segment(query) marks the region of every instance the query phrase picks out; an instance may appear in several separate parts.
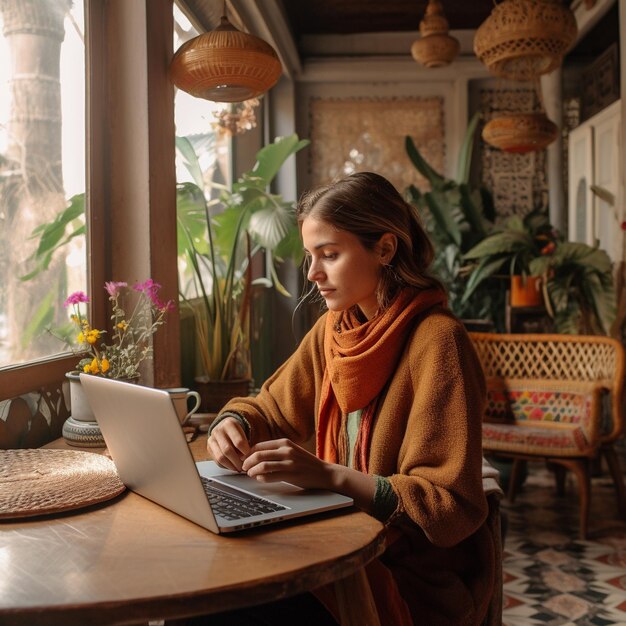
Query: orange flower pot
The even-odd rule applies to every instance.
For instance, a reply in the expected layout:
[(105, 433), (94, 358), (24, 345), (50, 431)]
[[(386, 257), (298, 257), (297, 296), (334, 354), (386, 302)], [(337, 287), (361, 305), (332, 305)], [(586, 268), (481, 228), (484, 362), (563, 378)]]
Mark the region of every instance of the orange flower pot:
[(541, 277), (535, 276), (528, 276), (524, 277), (519, 275), (513, 275), (511, 278), (511, 286), (510, 303), (512, 307), (530, 307), (541, 306), (543, 302), (541, 287)]

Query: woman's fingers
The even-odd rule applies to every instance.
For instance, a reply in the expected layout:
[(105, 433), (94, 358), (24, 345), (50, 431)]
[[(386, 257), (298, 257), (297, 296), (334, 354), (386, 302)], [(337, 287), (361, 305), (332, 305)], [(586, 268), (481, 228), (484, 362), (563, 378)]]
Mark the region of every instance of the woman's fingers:
[(322, 461), (301, 447), (286, 439), (270, 441), (265, 441), (254, 446), (242, 466), (243, 471), (260, 482), (270, 482), (285, 481), (306, 488), (328, 488), (331, 465)]
[[(258, 443), (252, 448), (250, 453), (244, 461), (241, 469), (250, 475), (256, 475), (270, 471), (277, 471), (277, 463), (283, 464), (288, 461), (292, 461), (295, 456), (296, 446), (288, 440), (284, 439), (280, 440), (271, 440)], [(270, 461), (274, 464), (269, 465)]]
[(235, 419), (227, 418), (214, 429), (208, 439), (207, 448), (213, 459), (221, 466), (234, 471), (242, 472), (242, 462), (246, 458), (250, 451), (250, 447), (242, 427)]

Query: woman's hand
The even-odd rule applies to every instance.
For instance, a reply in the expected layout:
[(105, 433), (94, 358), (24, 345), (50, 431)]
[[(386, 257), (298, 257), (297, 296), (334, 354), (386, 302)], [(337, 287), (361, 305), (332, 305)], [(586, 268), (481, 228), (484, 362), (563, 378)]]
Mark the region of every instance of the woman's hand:
[(207, 442), (207, 449), (214, 461), (220, 466), (233, 471), (241, 472), (243, 462), (250, 453), (250, 447), (244, 430), (240, 423), (235, 419), (231, 417), (227, 417), (219, 423), (212, 431)]
[(243, 463), (242, 468), (248, 475), (262, 482), (272, 482), (285, 481), (304, 488), (333, 489), (332, 473), (333, 465), (323, 461), (288, 439), (278, 439), (261, 442), (252, 447), (249, 455)]
[(358, 507), (371, 513), (376, 485), (376, 481), (374, 477), (344, 466), (323, 461), (286, 438), (261, 442), (252, 447), (249, 455), (243, 462), (242, 468), (248, 475), (262, 482), (270, 482), (285, 481), (303, 488), (331, 490), (352, 497)]

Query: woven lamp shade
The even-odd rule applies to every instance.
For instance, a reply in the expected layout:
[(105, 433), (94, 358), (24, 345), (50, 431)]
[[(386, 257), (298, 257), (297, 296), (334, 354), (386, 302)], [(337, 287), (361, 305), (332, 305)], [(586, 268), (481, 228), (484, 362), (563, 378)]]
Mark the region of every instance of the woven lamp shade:
[(416, 61), (428, 68), (435, 68), (447, 65), (458, 55), (460, 48), (459, 41), (448, 34), (449, 25), (444, 13), (440, 0), (429, 0), (424, 17), (420, 24), (420, 38), (411, 45), (411, 54)]
[(577, 24), (572, 11), (559, 0), (504, 0), (494, 8), (490, 15), (477, 30), (474, 41), (474, 52), (493, 74), (503, 78), (515, 80), (532, 80), (559, 67), (565, 53), (577, 38)]
[(558, 127), (542, 112), (534, 113), (513, 113), (496, 117), (488, 122), (483, 129), (482, 136), (487, 143), (506, 152), (523, 153), (544, 149), (558, 137)]
[(218, 102), (241, 102), (262, 94), (275, 85), (282, 73), (282, 66), (273, 48), (263, 40), (255, 36), (238, 30), (224, 16), (216, 29), (198, 36), (181, 45), (173, 57), (170, 67), (170, 74), (173, 82), (180, 89), (194, 96)]

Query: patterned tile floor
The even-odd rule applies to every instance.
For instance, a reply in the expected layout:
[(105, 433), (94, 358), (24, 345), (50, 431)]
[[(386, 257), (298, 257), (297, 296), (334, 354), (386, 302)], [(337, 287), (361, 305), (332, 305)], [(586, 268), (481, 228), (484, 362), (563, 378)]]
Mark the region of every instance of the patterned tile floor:
[(503, 562), (504, 596), (503, 625), (508, 626), (583, 626), (626, 625), (626, 520), (619, 520), (612, 480), (605, 475), (592, 479), (592, 494), (589, 538), (585, 541), (578, 540), (578, 498), (573, 476), (568, 475), (566, 493), (561, 498), (556, 495), (552, 474), (539, 463), (529, 464), (529, 474), (521, 491), (512, 505), (505, 499), (502, 504), (508, 523)]

